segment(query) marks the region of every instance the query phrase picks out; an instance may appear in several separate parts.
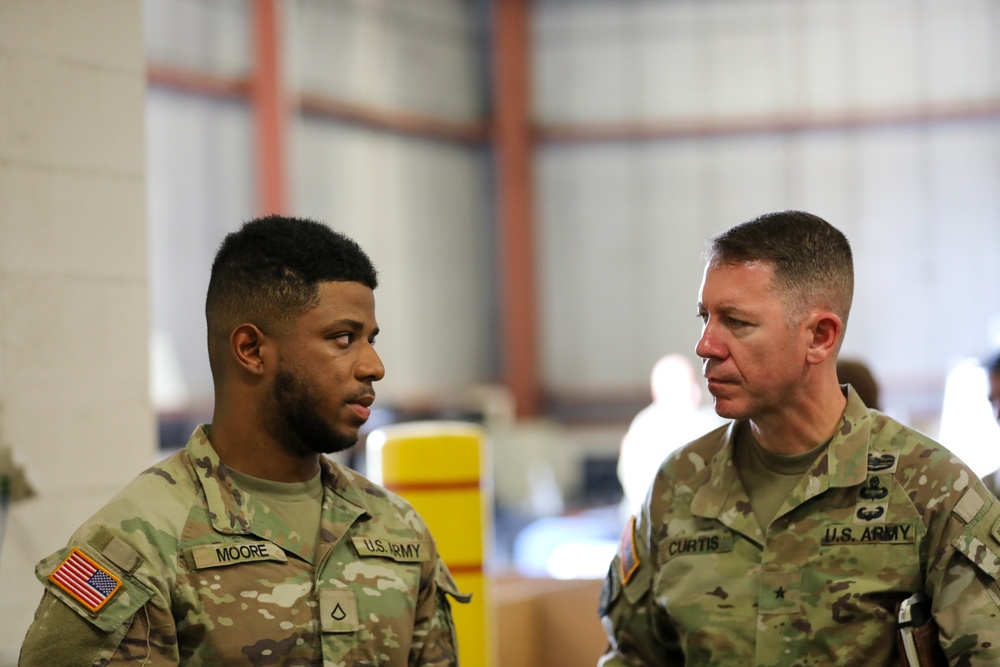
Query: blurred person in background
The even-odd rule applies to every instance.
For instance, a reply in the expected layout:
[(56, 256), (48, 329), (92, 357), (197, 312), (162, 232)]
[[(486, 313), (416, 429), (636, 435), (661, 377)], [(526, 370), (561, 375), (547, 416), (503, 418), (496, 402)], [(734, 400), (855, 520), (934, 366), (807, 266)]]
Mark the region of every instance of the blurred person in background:
[(988, 397), (994, 415), (998, 423), (1000, 423), (1000, 351), (991, 357), (985, 365), (987, 371), (989, 392)]
[(877, 410), (881, 410), (880, 399), (880, 388), (870, 368), (862, 361), (855, 359), (839, 359), (837, 363), (837, 372), (839, 384), (850, 384), (854, 389), (866, 407)]
[[(996, 352), (983, 364), (987, 373), (988, 389), (988, 399), (993, 415), (1000, 425), (1000, 352)], [(984, 483), (993, 494), (1000, 497), (1000, 467), (993, 472), (983, 477)]]
[(732, 421), (676, 451), (661, 467), (638, 515), (627, 524), (601, 594), (600, 610), (609, 645), (600, 667), (849, 665), (879, 667), (901, 664), (899, 610), (912, 602), (926, 617), (922, 626), (939, 658), (951, 664), (975, 667), (1000, 664), (1000, 504), (971, 470), (937, 442), (866, 406), (854, 388), (840, 386), (836, 367), (854, 292), (853, 256), (847, 237), (823, 219), (797, 210), (766, 214), (734, 227), (711, 240), (697, 304), (703, 332), (696, 346), (717, 414)]
[(686, 356), (678, 354), (666, 354), (653, 365), (650, 381), (652, 403), (644, 408), (635, 416), (622, 440), (617, 465), (617, 474), (624, 493), (622, 508), (626, 516), (637, 513), (658, 469), (663, 460), (678, 448), (723, 423), (713, 410), (701, 407), (702, 390), (693, 365)]

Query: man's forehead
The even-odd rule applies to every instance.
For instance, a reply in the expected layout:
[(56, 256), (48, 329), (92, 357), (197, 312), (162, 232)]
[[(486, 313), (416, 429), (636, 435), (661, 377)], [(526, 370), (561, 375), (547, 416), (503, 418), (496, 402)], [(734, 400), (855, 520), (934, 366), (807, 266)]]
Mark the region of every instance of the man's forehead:
[(370, 320), (374, 318), (375, 301), (373, 290), (361, 283), (340, 281), (319, 282), (316, 298), (306, 312), (325, 313), (328, 317), (332, 313), (341, 313), (336, 317), (352, 317), (356, 319)]
[(730, 259), (719, 257), (713, 257), (706, 263), (705, 268), (706, 274), (720, 270), (734, 270), (738, 271), (742, 270), (769, 275), (774, 275), (776, 268), (776, 264), (772, 261), (760, 259)]
[(735, 295), (747, 296), (755, 292), (769, 292), (773, 286), (774, 282), (773, 266), (769, 263), (756, 262), (744, 263), (707, 264), (699, 294), (699, 298), (703, 298), (707, 288), (726, 294), (731, 293)]

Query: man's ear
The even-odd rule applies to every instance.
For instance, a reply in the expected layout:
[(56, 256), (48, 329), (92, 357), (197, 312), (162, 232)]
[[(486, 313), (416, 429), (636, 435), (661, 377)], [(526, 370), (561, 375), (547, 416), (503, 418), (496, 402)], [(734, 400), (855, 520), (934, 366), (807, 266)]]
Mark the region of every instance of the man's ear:
[(816, 365), (821, 363), (835, 354), (844, 329), (843, 322), (840, 317), (831, 311), (817, 311), (810, 316), (808, 326), (810, 334), (810, 341), (808, 346), (806, 359), (808, 363)]
[(244, 323), (234, 329), (230, 337), (230, 348), (238, 365), (248, 373), (259, 376), (263, 374), (266, 366), (265, 362), (268, 355), (266, 335), (255, 325), (250, 323)]

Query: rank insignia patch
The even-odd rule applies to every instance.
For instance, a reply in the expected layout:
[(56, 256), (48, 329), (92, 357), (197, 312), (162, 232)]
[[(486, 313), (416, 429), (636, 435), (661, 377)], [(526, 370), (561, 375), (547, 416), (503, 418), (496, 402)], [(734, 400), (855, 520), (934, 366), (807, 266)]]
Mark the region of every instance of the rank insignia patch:
[(635, 552), (634, 540), (635, 522), (635, 516), (630, 517), (622, 535), (620, 548), (619, 559), (621, 579), (623, 585), (627, 584), (633, 574), (640, 564)]
[(47, 577), (56, 585), (92, 612), (97, 612), (106, 604), (122, 585), (121, 581), (109, 571), (85, 555), (78, 549), (74, 548), (70, 555)]

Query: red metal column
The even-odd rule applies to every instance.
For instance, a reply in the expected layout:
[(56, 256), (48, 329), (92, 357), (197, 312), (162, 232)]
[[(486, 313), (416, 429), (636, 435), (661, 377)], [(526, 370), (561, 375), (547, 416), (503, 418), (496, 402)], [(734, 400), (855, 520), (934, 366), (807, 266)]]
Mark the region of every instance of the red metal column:
[(497, 168), (497, 198), (500, 246), (502, 360), (504, 381), (514, 394), (518, 417), (538, 415), (542, 407), (538, 363), (538, 332), (534, 244), (533, 141), (530, 117), (529, 24), (530, 0), (494, 0), (495, 26), (493, 61), (494, 136)]
[(281, 63), (281, 26), (279, 0), (255, 0), (253, 6), (254, 68), (251, 83), (251, 99), (255, 123), (257, 184), (259, 194), (258, 209), (261, 215), (286, 212), (285, 170), (285, 137), (288, 113)]

